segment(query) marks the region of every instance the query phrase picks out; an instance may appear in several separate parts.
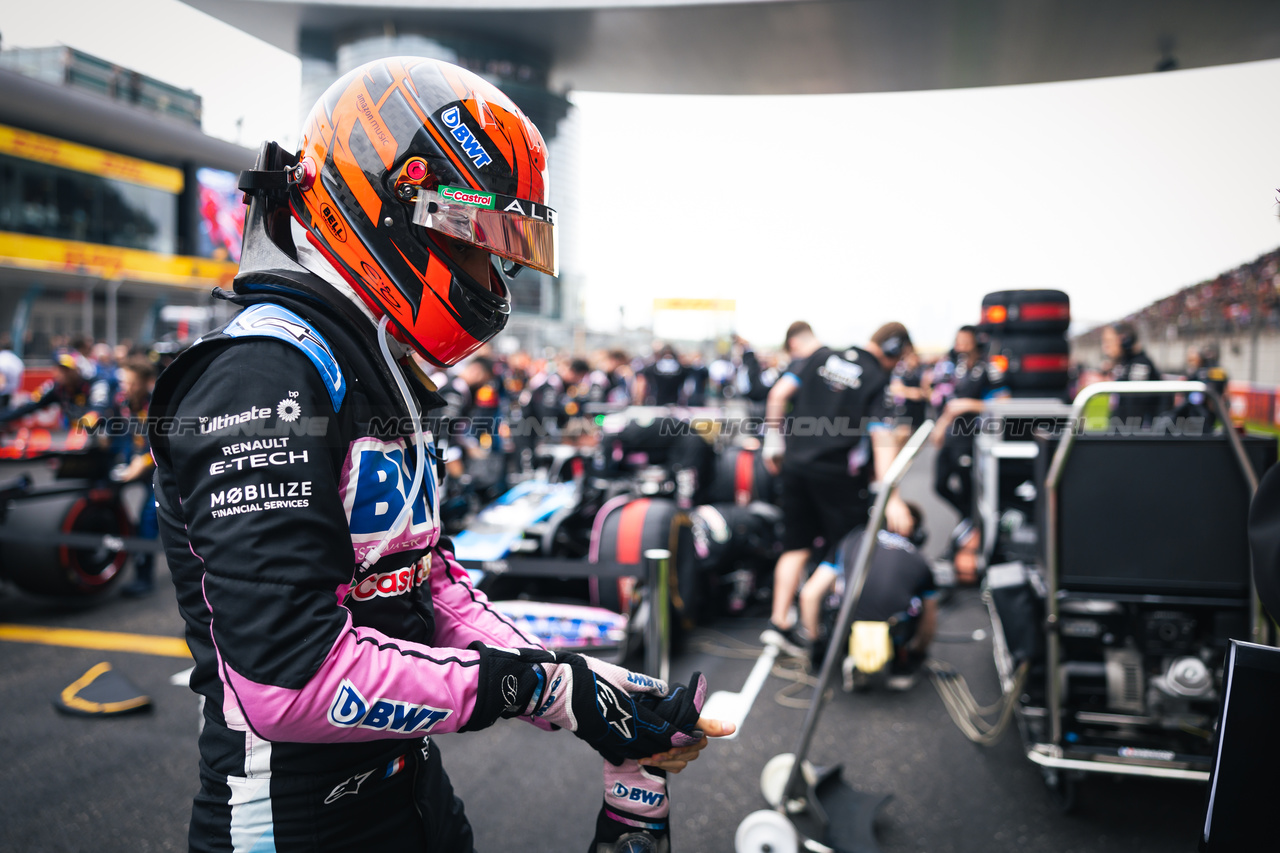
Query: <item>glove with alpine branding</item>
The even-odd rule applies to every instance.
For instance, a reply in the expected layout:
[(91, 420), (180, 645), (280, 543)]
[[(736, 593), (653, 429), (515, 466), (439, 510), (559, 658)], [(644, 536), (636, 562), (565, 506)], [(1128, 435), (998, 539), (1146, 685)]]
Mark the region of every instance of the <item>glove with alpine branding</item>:
[(629, 759), (616, 767), (606, 761), (604, 765), (604, 801), (597, 818), (596, 832), (588, 853), (614, 853), (636, 850), (668, 853), (670, 847), (668, 814), (670, 810), (665, 771), (657, 768), (647, 768)]
[(696, 672), (689, 685), (670, 688), (660, 680), (579, 654), (551, 652), (539, 649), (507, 649), (476, 642), (469, 647), (480, 653), (480, 677), (475, 709), (463, 731), (484, 728), (500, 717), (526, 716), (568, 729), (590, 744), (608, 761), (618, 766), (626, 759), (647, 758), (672, 748), (698, 743), (703, 734), (696, 729), (706, 692), (706, 679)]

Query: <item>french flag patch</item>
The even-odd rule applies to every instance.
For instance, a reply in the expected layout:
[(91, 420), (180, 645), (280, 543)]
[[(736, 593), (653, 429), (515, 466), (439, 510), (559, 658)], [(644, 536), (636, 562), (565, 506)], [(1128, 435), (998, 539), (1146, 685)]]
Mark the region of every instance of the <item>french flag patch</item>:
[(405, 757), (403, 755), (392, 760), (387, 766), (384, 778), (388, 778), (397, 774), (403, 770), (405, 766)]

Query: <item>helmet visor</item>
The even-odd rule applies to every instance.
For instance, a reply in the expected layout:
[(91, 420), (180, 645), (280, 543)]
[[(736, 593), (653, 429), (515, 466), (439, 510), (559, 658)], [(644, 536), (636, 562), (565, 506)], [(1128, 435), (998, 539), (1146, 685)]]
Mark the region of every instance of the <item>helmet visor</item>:
[(473, 245), (513, 262), (555, 276), (558, 272), (558, 240), (555, 211), (541, 204), (509, 196), (449, 186), (440, 186), (436, 191), (421, 189), (417, 194), (413, 218), (415, 224)]

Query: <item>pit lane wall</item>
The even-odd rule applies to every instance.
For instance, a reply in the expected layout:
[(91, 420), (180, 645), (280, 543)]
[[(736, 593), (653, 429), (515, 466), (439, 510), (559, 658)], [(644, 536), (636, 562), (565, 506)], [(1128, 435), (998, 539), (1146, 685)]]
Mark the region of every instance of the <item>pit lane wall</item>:
[[(1280, 385), (1280, 329), (1272, 328), (1244, 329), (1226, 334), (1165, 337), (1139, 326), (1139, 339), (1143, 349), (1164, 374), (1180, 374), (1185, 364), (1187, 349), (1216, 343), (1220, 351), (1220, 363), (1230, 378), (1269, 387)], [(1098, 334), (1090, 332), (1073, 338), (1071, 350), (1073, 362), (1086, 367), (1096, 367), (1103, 361)]]

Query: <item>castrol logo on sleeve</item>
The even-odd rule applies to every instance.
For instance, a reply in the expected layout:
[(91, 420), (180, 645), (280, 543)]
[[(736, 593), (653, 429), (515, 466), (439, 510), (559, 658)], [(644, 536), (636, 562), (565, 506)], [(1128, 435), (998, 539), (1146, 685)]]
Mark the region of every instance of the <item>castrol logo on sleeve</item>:
[(430, 569), (428, 560), (421, 560), (416, 565), (381, 573), (371, 573), (357, 583), (350, 589), (349, 596), (352, 601), (365, 601), (380, 597), (392, 597), (404, 594), (426, 582)]

